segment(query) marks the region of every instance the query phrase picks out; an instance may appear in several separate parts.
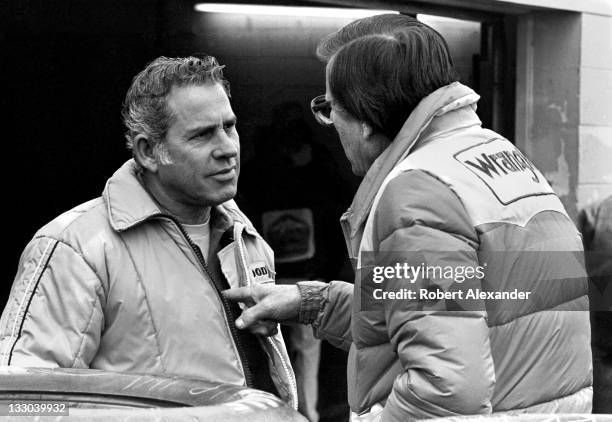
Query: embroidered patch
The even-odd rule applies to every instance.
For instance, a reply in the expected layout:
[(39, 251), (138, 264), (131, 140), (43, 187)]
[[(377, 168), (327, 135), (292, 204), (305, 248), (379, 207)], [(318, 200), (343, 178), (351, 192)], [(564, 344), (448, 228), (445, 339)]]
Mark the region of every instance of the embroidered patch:
[(270, 283), (274, 281), (272, 277), (269, 269), (264, 261), (257, 261), (249, 265), (249, 269), (251, 274), (252, 280), (257, 283)]
[(555, 194), (542, 174), (516, 147), (505, 140), (499, 138), (470, 147), (454, 154), (454, 158), (479, 178), (492, 192), (503, 205), (507, 205), (520, 199), (532, 196), (547, 195)]

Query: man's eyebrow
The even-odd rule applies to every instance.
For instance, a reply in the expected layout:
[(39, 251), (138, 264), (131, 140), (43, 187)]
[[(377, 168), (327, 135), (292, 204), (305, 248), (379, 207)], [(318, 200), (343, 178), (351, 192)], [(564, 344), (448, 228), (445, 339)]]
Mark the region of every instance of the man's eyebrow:
[(186, 135), (187, 137), (191, 137), (205, 132), (212, 131), (221, 126), (217, 123), (207, 125), (194, 127), (195, 128), (191, 129), (187, 130)]
[(207, 125), (195, 127), (192, 129), (187, 130), (186, 135), (189, 138), (201, 133), (212, 131), (222, 126), (229, 125), (236, 125), (237, 121), (237, 117), (234, 115), (223, 120), (222, 124), (216, 123), (212, 123)]
[(231, 116), (231, 117), (224, 119), (223, 123), (226, 125), (229, 124), (233, 124), (233, 125), (237, 124), (237, 117), (234, 115)]

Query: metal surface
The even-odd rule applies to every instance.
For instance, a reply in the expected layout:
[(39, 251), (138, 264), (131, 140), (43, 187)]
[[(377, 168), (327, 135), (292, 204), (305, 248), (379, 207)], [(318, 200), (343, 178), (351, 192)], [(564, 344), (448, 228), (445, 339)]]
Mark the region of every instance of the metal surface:
[(499, 414), (483, 415), (462, 416), (443, 418), (427, 419), (428, 422), (612, 422), (612, 415), (592, 414), (509, 414), (497, 413)]
[[(63, 402), (70, 408), (69, 416), (54, 416), (53, 421), (72, 420), (97, 420), (114, 421), (161, 420), (168, 421), (179, 420), (244, 422), (246, 418), (250, 422), (302, 421), (306, 420), (274, 395), (261, 391), (244, 387), (176, 377), (129, 374), (83, 369), (59, 369), (2, 367), (0, 371), (0, 406), (12, 403), (43, 402)], [(22, 416), (7, 418), (21, 421), (29, 419)]]

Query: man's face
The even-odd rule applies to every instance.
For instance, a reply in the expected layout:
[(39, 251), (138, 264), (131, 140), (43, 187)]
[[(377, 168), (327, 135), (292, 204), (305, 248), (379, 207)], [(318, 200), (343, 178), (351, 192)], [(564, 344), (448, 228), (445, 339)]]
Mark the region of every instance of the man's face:
[(338, 134), (346, 156), (351, 164), (352, 170), (354, 174), (361, 176), (365, 175), (371, 164), (366, 141), (363, 137), (363, 130), (362, 123), (351, 116), (339, 106), (331, 94), (328, 84), (326, 80), (326, 100), (331, 101), (331, 112), (330, 117)]
[(160, 164), (156, 175), (159, 185), (170, 198), (188, 207), (204, 207), (217, 205), (233, 198), (236, 194), (239, 171), (239, 136), (236, 130), (236, 117), (233, 112), (228, 98), (222, 86), (216, 82), (203, 85), (190, 85), (173, 88), (167, 98), (168, 111), (173, 115), (172, 123), (168, 130), (163, 146), (166, 150), (169, 162)]

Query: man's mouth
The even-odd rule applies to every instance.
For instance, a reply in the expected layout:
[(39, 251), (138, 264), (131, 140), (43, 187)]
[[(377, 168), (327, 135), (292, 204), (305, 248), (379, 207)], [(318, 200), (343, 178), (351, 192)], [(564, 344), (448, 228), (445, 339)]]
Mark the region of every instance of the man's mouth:
[(236, 173), (236, 166), (232, 166), (211, 174), (211, 177), (218, 181), (229, 181), (233, 179), (235, 177)]

